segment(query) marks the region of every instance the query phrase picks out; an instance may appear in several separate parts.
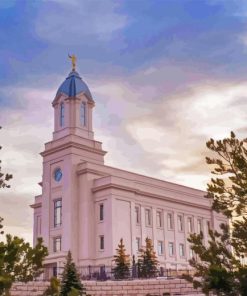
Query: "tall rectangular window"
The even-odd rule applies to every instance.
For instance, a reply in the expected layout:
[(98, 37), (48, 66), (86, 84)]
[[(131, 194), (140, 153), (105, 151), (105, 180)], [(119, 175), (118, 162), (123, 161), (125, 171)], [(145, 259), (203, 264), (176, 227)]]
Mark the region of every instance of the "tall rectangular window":
[(178, 229), (179, 231), (183, 231), (183, 216), (182, 215), (178, 215)]
[(162, 228), (163, 225), (162, 220), (162, 211), (157, 211), (156, 216), (156, 223), (157, 227)]
[(179, 244), (179, 253), (180, 257), (184, 257), (185, 255), (184, 244)]
[(61, 103), (60, 108), (60, 126), (63, 127), (64, 125), (64, 103)]
[(81, 103), (80, 112), (80, 121), (82, 126), (86, 126), (86, 103), (84, 102)]
[(158, 241), (157, 247), (158, 251), (158, 255), (162, 255), (163, 253), (163, 241)]
[(53, 250), (54, 252), (58, 252), (61, 251), (61, 236), (57, 237), (56, 236), (53, 240)]
[(194, 252), (190, 247), (189, 252), (189, 256), (191, 260), (194, 256)]
[(151, 210), (149, 209), (145, 209), (145, 218), (146, 226), (151, 226)]
[(167, 217), (168, 230), (172, 230), (173, 228), (173, 217), (171, 213), (169, 213), (168, 212)]
[(197, 229), (199, 233), (202, 232), (203, 232), (202, 221), (202, 219), (198, 219), (197, 222)]
[(140, 207), (139, 206), (135, 206), (135, 220), (136, 224), (140, 224)]
[(102, 235), (98, 238), (100, 238), (100, 250), (104, 250), (104, 236)]
[(136, 252), (139, 252), (141, 248), (141, 241), (140, 237), (136, 237)]
[(193, 232), (193, 226), (192, 221), (192, 217), (188, 217), (188, 232), (191, 233)]
[(100, 204), (99, 207), (99, 220), (102, 221), (104, 220), (104, 204)]
[(41, 216), (37, 216), (36, 219), (36, 232), (38, 236), (41, 234)]
[(174, 243), (173, 242), (169, 242), (168, 247), (169, 252), (169, 256), (173, 256), (174, 254)]
[(211, 225), (209, 220), (207, 220), (207, 230), (208, 234), (210, 229), (211, 229)]
[(60, 198), (59, 200), (55, 200), (54, 203), (54, 227), (58, 227), (62, 225), (62, 201)]

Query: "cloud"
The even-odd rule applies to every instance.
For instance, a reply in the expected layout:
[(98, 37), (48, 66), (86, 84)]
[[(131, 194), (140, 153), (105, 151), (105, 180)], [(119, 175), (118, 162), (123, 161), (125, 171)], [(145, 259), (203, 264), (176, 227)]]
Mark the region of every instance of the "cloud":
[[(51, 106), (51, 102), (54, 95), (54, 89), (41, 89), (16, 86), (11, 88), (7, 87), (1, 89), (1, 95), (3, 94), (10, 100), (15, 100), (15, 104), (6, 104), (1, 106), (1, 124), (3, 128), (0, 132), (2, 149), (0, 155), (3, 171), (13, 174), (13, 179), (10, 181), (11, 189), (1, 189), (0, 208), (0, 216), (4, 218), (5, 232), (21, 236), (32, 242), (32, 210), (28, 206), (33, 203), (35, 195), (40, 194), (41, 188), (37, 183), (41, 181), (42, 169), (42, 159), (39, 154), (44, 149), (44, 143), (51, 139), (51, 129), (53, 118), (53, 114)], [(21, 104), (17, 103), (21, 100)]]
[(205, 163), (205, 156), (209, 154), (204, 143), (211, 137), (216, 139), (228, 136), (231, 130), (237, 131), (240, 137), (245, 136), (244, 131), (246, 119), (245, 110), (247, 106), (246, 99), (247, 84), (243, 82), (235, 82), (228, 79), (210, 79), (207, 72), (197, 76), (197, 70), (192, 65), (161, 62), (151, 67), (141, 69), (137, 72), (125, 78), (109, 78), (104, 81), (97, 81), (97, 85), (92, 82), (92, 88), (96, 98), (95, 121), (97, 127), (96, 134), (103, 143), (104, 148), (109, 151), (106, 157), (107, 163), (122, 168), (201, 189), (205, 189), (206, 183), (209, 179), (210, 170)]
[[(202, 83), (196, 86), (191, 87), (190, 92), (187, 91), (184, 96), (182, 92), (168, 97), (163, 97), (163, 102), (156, 107), (153, 107), (151, 113), (140, 118), (129, 120), (127, 128), (132, 137), (136, 140), (145, 152), (156, 155), (156, 161), (162, 162), (162, 169), (155, 174), (165, 179), (167, 173), (169, 181), (179, 182), (185, 185), (196, 187), (201, 189), (205, 186), (206, 177), (209, 173), (209, 169), (205, 164), (205, 157), (209, 152), (206, 151), (205, 142), (211, 137), (217, 139), (229, 136), (230, 130), (241, 131), (245, 126), (247, 117), (244, 111), (247, 107), (247, 84), (228, 84), (214, 81), (211, 86)], [(239, 136), (245, 136), (242, 131)], [(196, 172), (197, 178), (194, 177)]]
[[(13, 235), (17, 235), (24, 238), (30, 242), (32, 242), (32, 210), (29, 206), (31, 200), (29, 196), (18, 192), (18, 193), (11, 191), (11, 194), (7, 189), (3, 191), (5, 192), (1, 192), (0, 207), (0, 217), (4, 218), (3, 225), (4, 225), (4, 229), (5, 234), (9, 233)], [(17, 182), (15, 181), (10, 183)]]
[[(105, 159), (105, 164), (177, 183), (203, 189), (209, 178), (209, 170), (204, 161), (206, 153), (205, 142), (211, 137), (218, 139), (229, 135), (230, 130), (235, 130), (240, 137), (246, 136), (246, 115), (244, 111), (247, 107), (247, 84), (243, 82), (235, 83), (234, 81), (210, 79), (206, 77), (206, 73), (197, 76), (197, 71), (193, 66), (172, 64), (162, 61), (158, 63), (141, 69), (128, 75), (105, 76), (100, 80), (86, 79), (97, 105), (94, 110), (94, 119), (95, 139), (103, 141), (103, 147), (108, 153)], [(1, 200), (0, 212), (10, 230), (17, 234), (21, 233), (27, 237), (31, 237), (30, 232), (32, 225), (32, 210), (27, 207), (33, 202), (33, 197), (41, 192), (41, 188), (36, 184), (41, 180), (42, 170), (42, 159), (39, 154), (44, 148), (44, 143), (51, 140), (53, 127), (53, 111), (51, 103), (59, 83), (48, 75), (38, 84), (25, 87), (18, 85), (1, 88), (1, 95), (6, 98), (5, 102), (13, 98), (14, 104), (1, 104), (1, 144), (3, 148), (1, 155), (3, 170), (12, 173), (14, 177), (11, 189), (4, 191), (4, 196)], [(15, 215), (10, 214), (14, 208)], [(51, 86), (50, 81), (55, 81)]]
[(83, 44), (87, 47), (87, 38), (96, 38), (100, 40), (109, 40), (114, 32), (123, 28), (127, 22), (127, 16), (124, 15), (117, 12), (118, 3), (111, 1), (99, 1), (85, 0), (83, 1), (53, 1), (50, 3), (46, 3), (40, 11), (36, 20), (35, 21), (35, 28), (37, 35), (43, 39), (53, 43), (72, 46), (76, 44)]

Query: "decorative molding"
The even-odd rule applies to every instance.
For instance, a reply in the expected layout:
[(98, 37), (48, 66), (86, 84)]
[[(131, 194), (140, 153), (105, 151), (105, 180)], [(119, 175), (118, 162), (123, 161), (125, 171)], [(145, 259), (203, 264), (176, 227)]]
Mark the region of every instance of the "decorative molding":
[(92, 188), (92, 192), (94, 193), (105, 189), (109, 189), (109, 188), (122, 190), (127, 191), (134, 193), (138, 195), (154, 198), (160, 199), (178, 204), (186, 205), (187, 206), (191, 206), (203, 209), (210, 210), (210, 205), (206, 206), (207, 205), (202, 205), (195, 203), (186, 201), (178, 200), (177, 200), (173, 198), (157, 194), (149, 193), (151, 192), (144, 191), (126, 186), (111, 183), (107, 183), (109, 184), (102, 185), (95, 188)]
[(56, 147), (51, 148), (40, 153), (40, 155), (44, 157), (54, 153), (57, 152), (64, 150), (68, 148), (76, 148), (90, 152), (104, 156), (107, 152), (103, 150), (98, 149), (93, 147), (91, 147), (81, 144), (70, 141), (69, 142), (62, 144)]

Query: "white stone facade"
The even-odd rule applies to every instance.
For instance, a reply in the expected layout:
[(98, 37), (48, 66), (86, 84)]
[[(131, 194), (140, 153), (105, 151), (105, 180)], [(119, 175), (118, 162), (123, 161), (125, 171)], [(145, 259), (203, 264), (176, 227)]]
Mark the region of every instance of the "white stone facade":
[[(35, 197), (35, 202), (32, 206), (34, 210), (34, 226), (33, 230), (34, 245), (38, 237), (42, 237), (49, 250), (49, 255), (46, 260), (46, 264), (52, 264), (49, 266), (61, 265), (68, 251), (71, 250), (73, 258), (78, 266), (95, 265), (111, 265), (119, 239), (123, 238), (128, 254), (138, 256), (138, 248), (144, 245), (147, 236), (152, 239), (161, 267), (183, 269), (188, 267), (188, 260), (192, 256), (187, 238), (189, 233), (203, 231), (207, 241), (207, 227), (218, 229), (219, 224), (226, 221), (222, 216), (211, 211), (209, 199), (204, 198), (205, 192), (191, 188), (141, 175), (104, 165), (104, 156), (106, 152), (102, 150), (101, 143), (94, 140), (92, 117), (94, 102), (87, 91), (83, 91), (85, 84), (80, 78), (77, 73), (72, 71), (66, 81), (68, 88), (68, 93), (61, 85), (63, 92), (58, 92), (53, 102), (54, 112), (54, 127), (53, 140), (45, 144), (45, 149), (41, 154), (43, 158), (42, 195)], [(70, 88), (74, 87), (72, 96)], [(81, 83), (81, 88), (76, 86)]]

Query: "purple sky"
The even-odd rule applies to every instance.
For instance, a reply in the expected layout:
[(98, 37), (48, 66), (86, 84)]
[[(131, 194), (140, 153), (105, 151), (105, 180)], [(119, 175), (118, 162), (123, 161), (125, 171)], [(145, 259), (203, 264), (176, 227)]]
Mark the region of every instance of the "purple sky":
[(41, 181), (42, 167), (42, 159), (39, 154), (44, 148), (44, 143), (51, 140), (53, 128), (53, 112), (51, 104), (57, 89), (70, 70), (70, 63), (67, 58), (68, 52), (76, 54), (78, 58), (78, 71), (88, 85), (95, 99), (94, 120), (95, 138), (103, 143), (103, 149), (108, 151), (105, 164), (205, 190), (210, 174), (204, 160), (206, 153), (205, 142), (211, 137), (216, 139), (227, 136), (232, 129), (241, 137), (246, 137), (247, 97), (247, 6), (246, 1), (155, 0), (98, 1), (90, 0), (79, 1), (65, 0), (43, 1), (1, 0), (0, 6), (0, 124), (3, 128), (0, 134), (2, 169), (14, 174), (10, 190), (0, 190), (0, 215), (5, 219), (6, 231), (20, 235), (30, 240), (32, 236), (32, 210), (28, 207), (33, 201), (33, 197), (41, 192), (37, 183)]

